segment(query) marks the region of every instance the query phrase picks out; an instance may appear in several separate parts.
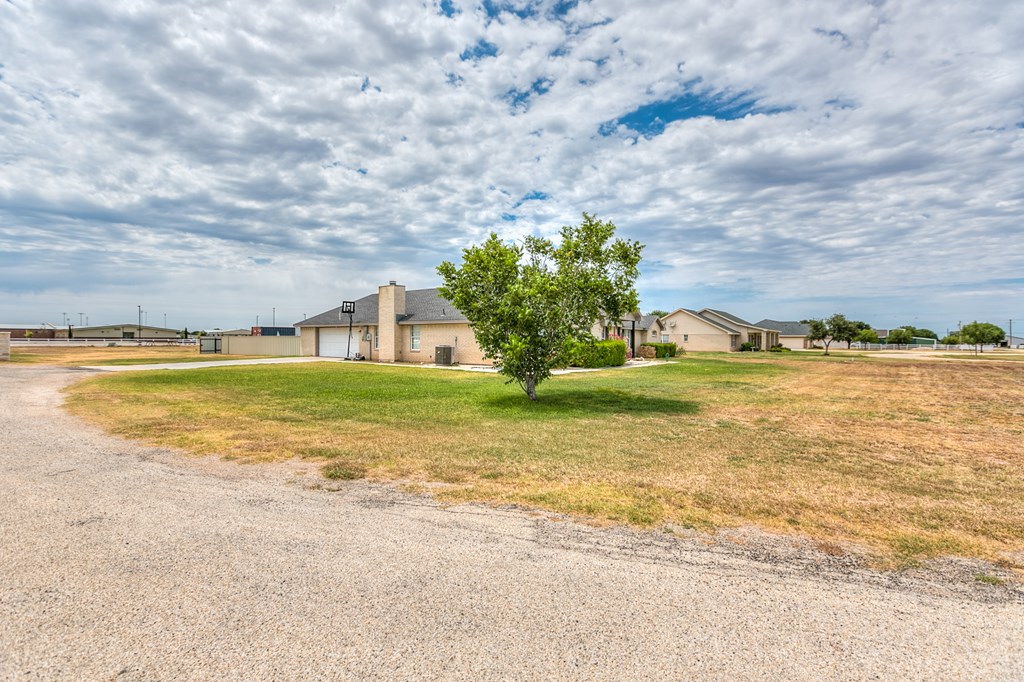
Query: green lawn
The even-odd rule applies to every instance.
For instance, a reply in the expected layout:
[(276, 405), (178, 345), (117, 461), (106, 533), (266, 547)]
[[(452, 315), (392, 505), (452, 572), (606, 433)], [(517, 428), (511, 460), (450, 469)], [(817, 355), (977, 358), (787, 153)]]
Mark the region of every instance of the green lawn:
[(130, 438), (256, 462), (297, 456), (322, 460), (327, 477), (393, 480), (452, 501), (477, 500), (534, 506), (607, 521), (649, 526), (667, 523), (704, 529), (751, 523), (774, 530), (866, 546), (885, 562), (900, 564), (943, 553), (999, 558), (1024, 548), (1024, 422), (1018, 414), (1024, 389), (1024, 366), (866, 360), (853, 356), (760, 356), (693, 356), (659, 366), (558, 376), (541, 385), (537, 404), (497, 375), (417, 368), (325, 363), (135, 373), (92, 378), (69, 389), (70, 409)]

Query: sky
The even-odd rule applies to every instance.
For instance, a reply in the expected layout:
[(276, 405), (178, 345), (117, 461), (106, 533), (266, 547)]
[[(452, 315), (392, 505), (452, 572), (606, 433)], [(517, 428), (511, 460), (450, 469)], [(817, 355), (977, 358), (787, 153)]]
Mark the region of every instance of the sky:
[(43, 2), (0, 0), (0, 323), (132, 323), (140, 305), (149, 324), (201, 328), (292, 324), (396, 280), (412, 289), (439, 285), (435, 267), (494, 232), (511, 241), (532, 234), (553, 236), (587, 212), (616, 224), (619, 236), (646, 244), (638, 287), (642, 310), (717, 307), (749, 320), (793, 320), (842, 313), (880, 327), (909, 324), (943, 333), (960, 322), (1024, 320), (1024, 2), (745, 0), (635, 3), (627, 0), (441, 2)]

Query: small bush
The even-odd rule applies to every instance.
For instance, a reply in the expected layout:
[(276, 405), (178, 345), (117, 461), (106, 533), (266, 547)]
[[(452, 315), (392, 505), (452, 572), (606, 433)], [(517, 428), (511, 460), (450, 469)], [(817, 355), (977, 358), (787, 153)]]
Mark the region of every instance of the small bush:
[(665, 358), (675, 357), (677, 350), (677, 345), (674, 343), (661, 343), (651, 342), (640, 345), (641, 352), (645, 348), (652, 348), (656, 354), (652, 357)]
[(770, 352), (782, 353), (785, 352), (791, 352), (792, 349), (785, 347), (780, 344), (772, 345), (768, 350)]
[(756, 346), (752, 343), (748, 342), (741, 343), (740, 350), (742, 352), (750, 352), (756, 350)]
[(647, 344), (642, 344), (638, 349), (638, 356), (647, 359), (654, 359), (656, 356), (656, 351), (651, 345)]
[(566, 365), (585, 368), (593, 368), (624, 365), (626, 360), (626, 345), (624, 341), (618, 340), (606, 340), (608, 341), (580, 342), (570, 342), (566, 355)]

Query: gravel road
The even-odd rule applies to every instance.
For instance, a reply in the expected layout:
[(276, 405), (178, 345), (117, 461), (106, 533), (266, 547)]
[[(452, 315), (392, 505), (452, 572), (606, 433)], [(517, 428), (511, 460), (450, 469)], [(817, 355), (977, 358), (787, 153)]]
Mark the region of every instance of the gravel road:
[(751, 531), (711, 537), (677, 537), (667, 533), (592, 528), (551, 515), (470, 505), (447, 507), (382, 486), (356, 482), (321, 490), (308, 464), (253, 466), (193, 458), (112, 438), (60, 411), (60, 388), (84, 373), (56, 368), (2, 366), (0, 381), (0, 679), (168, 680), (179, 679), (727, 679), (731, 680), (1024, 679), (1024, 593), (1016, 586), (990, 586), (973, 581), (973, 562), (948, 562), (938, 569), (890, 575), (860, 568), (850, 557), (830, 557), (794, 540), (765, 538)]

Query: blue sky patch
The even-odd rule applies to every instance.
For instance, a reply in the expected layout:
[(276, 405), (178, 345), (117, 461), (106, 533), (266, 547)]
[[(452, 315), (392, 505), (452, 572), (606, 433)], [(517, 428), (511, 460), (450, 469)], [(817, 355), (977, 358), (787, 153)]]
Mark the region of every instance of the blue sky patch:
[(498, 50), (497, 46), (481, 38), (475, 45), (465, 50), (461, 53), (460, 58), (463, 61), (478, 60), (484, 57), (493, 57), (498, 54)]
[(507, 213), (501, 213), (501, 219), (506, 222), (514, 222), (517, 220), (517, 216), (513, 214)]
[(514, 15), (522, 19), (526, 19), (537, 14), (535, 4), (531, 2), (521, 7), (517, 7), (515, 3), (509, 2), (497, 2), (493, 0), (483, 0), (483, 8), (486, 14), (490, 18), (497, 18), (501, 13), (506, 12)]
[(561, 18), (568, 14), (572, 10), (576, 8), (578, 4), (578, 0), (558, 0), (554, 5), (549, 12), (549, 16), (553, 18)]
[(363, 175), (367, 175), (368, 171), (366, 168), (361, 167), (356, 170), (356, 172)]
[(819, 35), (830, 38), (837, 38), (840, 40), (844, 47), (850, 47), (851, 42), (846, 34), (838, 30), (828, 30), (820, 28), (815, 28), (814, 32)]
[(546, 78), (538, 78), (533, 82), (528, 90), (520, 90), (513, 88), (507, 91), (502, 98), (504, 101), (508, 102), (513, 111), (518, 110), (526, 111), (529, 107), (530, 99), (535, 95), (539, 96), (547, 93), (554, 84), (553, 80)]
[(451, 0), (441, 0), (439, 8), (440, 9), (440, 13), (450, 18), (454, 16), (458, 11), (454, 6)]
[(547, 201), (551, 196), (545, 192), (538, 190), (533, 190), (522, 197), (519, 201), (514, 204), (513, 208), (518, 208), (528, 201)]
[(696, 94), (688, 92), (675, 98), (645, 104), (617, 119), (603, 123), (599, 128), (599, 133), (603, 136), (612, 135), (620, 124), (648, 138), (660, 135), (668, 124), (676, 121), (704, 117), (712, 117), (719, 120), (736, 120), (752, 113), (779, 113), (785, 109), (767, 109), (758, 107), (756, 98), (747, 93), (732, 95), (721, 93), (716, 95)]

